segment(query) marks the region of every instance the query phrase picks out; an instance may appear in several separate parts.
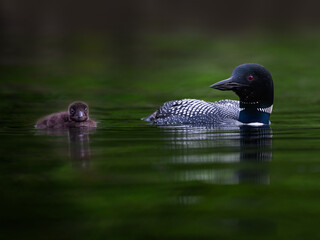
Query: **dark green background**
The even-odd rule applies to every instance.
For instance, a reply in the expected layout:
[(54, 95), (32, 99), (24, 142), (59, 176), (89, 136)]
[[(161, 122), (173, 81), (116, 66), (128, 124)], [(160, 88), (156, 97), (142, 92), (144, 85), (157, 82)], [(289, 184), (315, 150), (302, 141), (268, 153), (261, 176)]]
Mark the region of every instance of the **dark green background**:
[[(320, 162), (319, 158), (320, 126), (319, 122), (320, 86), (319, 76), (320, 40), (317, 7), (307, 0), (303, 3), (284, 1), (284, 3), (252, 1), (215, 3), (215, 1), (157, 1), (85, 2), (61, 1), (54, 2), (32, 1), (28, 3), (8, 0), (2, 2), (1, 25), (0, 110), (0, 205), (0, 239), (230, 239), (316, 239), (320, 237), (318, 228), (320, 217)], [(229, 77), (236, 65), (253, 61), (267, 67), (273, 76), (275, 88), (275, 100), (270, 129), (234, 129), (230, 130), (151, 126), (139, 119), (153, 112), (163, 101), (186, 98), (194, 98), (214, 101), (227, 98), (237, 99), (234, 93), (210, 89), (209, 85)], [(46, 114), (64, 110), (73, 100), (83, 100), (89, 104), (91, 117), (99, 122), (97, 130), (37, 131), (33, 126), (37, 119)]]

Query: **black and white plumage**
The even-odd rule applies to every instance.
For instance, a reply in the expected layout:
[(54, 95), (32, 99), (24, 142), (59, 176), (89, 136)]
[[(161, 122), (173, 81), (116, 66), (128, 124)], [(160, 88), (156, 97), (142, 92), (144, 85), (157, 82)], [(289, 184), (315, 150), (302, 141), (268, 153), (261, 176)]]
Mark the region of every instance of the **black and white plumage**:
[(231, 100), (222, 100), (215, 102), (210, 102), (194, 99), (183, 99), (179, 100), (169, 101), (165, 103), (156, 111), (144, 120), (153, 122), (154, 124), (161, 125), (179, 125), (186, 124), (201, 125), (210, 123), (211, 124), (222, 124), (227, 122), (232, 123), (230, 122), (236, 123), (239, 116), (239, 101)]
[(230, 78), (211, 85), (210, 87), (221, 90), (233, 90), (239, 97), (241, 101), (231, 100), (222, 100), (215, 102), (210, 102), (193, 99), (184, 99), (165, 102), (159, 109), (149, 116), (143, 119), (157, 125), (233, 125), (258, 123), (259, 124), (269, 124), (269, 118), (272, 111), (273, 103), (273, 83), (271, 75), (267, 69), (260, 65), (256, 64), (243, 64), (235, 68)]

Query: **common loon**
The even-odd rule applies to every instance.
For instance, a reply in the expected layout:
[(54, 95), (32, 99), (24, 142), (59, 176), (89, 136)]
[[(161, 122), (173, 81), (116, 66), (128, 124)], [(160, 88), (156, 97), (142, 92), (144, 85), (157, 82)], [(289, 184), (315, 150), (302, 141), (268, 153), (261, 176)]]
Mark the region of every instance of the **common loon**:
[(241, 101), (231, 100), (222, 100), (215, 102), (210, 102), (193, 99), (186, 99), (169, 101), (164, 103), (159, 109), (149, 116), (143, 119), (157, 125), (230, 125), (248, 124), (267, 125), (270, 123), (269, 119), (272, 111), (274, 94), (272, 77), (268, 70), (260, 64), (248, 63), (237, 66), (234, 70), (230, 78), (217, 82), (209, 87), (221, 90), (233, 90), (239, 97)]
[(89, 116), (89, 108), (87, 104), (83, 102), (74, 102), (69, 105), (68, 110), (69, 111), (64, 112), (54, 113), (44, 117), (37, 121), (35, 128), (42, 129), (53, 129), (66, 128), (83, 127), (87, 127), (94, 128), (97, 126), (96, 122), (90, 119)]

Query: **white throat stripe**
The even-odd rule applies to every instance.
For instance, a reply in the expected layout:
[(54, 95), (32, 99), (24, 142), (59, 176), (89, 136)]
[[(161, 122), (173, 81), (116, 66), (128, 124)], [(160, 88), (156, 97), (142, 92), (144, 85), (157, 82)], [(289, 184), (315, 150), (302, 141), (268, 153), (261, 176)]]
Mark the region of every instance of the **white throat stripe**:
[[(271, 107), (263, 108), (257, 108), (257, 111), (266, 113), (271, 114), (273, 109), (273, 105), (269, 106)], [(245, 110), (245, 108), (240, 108), (240, 112), (241, 111)]]

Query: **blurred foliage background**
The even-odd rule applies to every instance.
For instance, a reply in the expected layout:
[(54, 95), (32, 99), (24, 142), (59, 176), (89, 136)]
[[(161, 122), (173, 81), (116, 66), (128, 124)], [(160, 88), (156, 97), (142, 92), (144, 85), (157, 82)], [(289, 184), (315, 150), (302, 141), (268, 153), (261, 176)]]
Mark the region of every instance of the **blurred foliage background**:
[(80, 98), (93, 103), (110, 107), (125, 106), (145, 106), (156, 105), (170, 98), (198, 98), (215, 100), (224, 97), (235, 98), (234, 94), (214, 91), (208, 88), (209, 85), (230, 75), (234, 67), (245, 62), (255, 62), (266, 66), (274, 76), (275, 81), (276, 101), (295, 100), (295, 104), (302, 104), (306, 101), (313, 104), (319, 103), (318, 63), (320, 44), (320, 17), (317, 11), (320, 4), (316, 1), (255, 1), (251, 0), (239, 1), (180, 0), (168, 1), (151, 0), (91, 1), (78, 1), (2, 0), (1, 5), (0, 60), (1, 88), (2, 96), (14, 93), (40, 97), (50, 106), (57, 105), (63, 107), (70, 101)]

